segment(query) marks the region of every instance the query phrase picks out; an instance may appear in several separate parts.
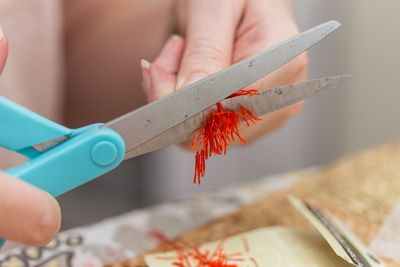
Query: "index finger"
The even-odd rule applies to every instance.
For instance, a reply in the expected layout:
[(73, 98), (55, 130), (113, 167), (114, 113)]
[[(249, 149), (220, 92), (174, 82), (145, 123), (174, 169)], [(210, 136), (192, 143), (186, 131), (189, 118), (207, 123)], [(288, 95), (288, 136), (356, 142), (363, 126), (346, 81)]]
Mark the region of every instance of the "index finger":
[(185, 9), (187, 13), (185, 33), (186, 33), (186, 45), (177, 79), (177, 88), (179, 89), (218, 71), (230, 65), (232, 61), (233, 46), (237, 24), (239, 23), (243, 5), (241, 0), (207, 1), (199, 1), (185, 1)]

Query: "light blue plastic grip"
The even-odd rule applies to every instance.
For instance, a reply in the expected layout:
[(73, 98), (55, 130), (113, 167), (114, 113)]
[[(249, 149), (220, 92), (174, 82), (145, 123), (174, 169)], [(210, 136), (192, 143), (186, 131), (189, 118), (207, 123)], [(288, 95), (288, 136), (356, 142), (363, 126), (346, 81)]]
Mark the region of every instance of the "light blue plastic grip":
[(7, 173), (44, 190), (56, 197), (96, 178), (110, 171), (116, 167), (122, 162), (125, 152), (125, 146), (122, 138), (114, 131), (108, 128), (103, 128), (95, 127), (95, 128), (69, 140), (45, 153), (20, 166), (6, 171)]
[(0, 97), (0, 146), (13, 151), (18, 151), (35, 144), (39, 144), (56, 138), (62, 136), (70, 135), (71, 130), (39, 115), (3, 97)]
[[(70, 139), (44, 153), (39, 154), (23, 165), (8, 170), (5, 172), (48, 192), (56, 197), (96, 178), (110, 171), (116, 167), (123, 161), (125, 153), (125, 144), (121, 136), (116, 132), (99, 124), (93, 125), (76, 130), (71, 130), (46, 119), (5, 99), (0, 96), (0, 146), (21, 152), (35, 144), (43, 142), (62, 136), (68, 136)], [(5, 242), (0, 239), (0, 247)], [(3, 112), (10, 117), (4, 118)]]

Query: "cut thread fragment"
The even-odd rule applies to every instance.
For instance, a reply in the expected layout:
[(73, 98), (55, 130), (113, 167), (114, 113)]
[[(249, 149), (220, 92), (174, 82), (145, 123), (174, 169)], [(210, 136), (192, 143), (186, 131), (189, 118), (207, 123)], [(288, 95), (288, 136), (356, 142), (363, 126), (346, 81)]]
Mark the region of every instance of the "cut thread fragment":
[(181, 242), (177, 242), (169, 240), (165, 235), (156, 231), (153, 231), (149, 234), (162, 243), (168, 245), (176, 252), (176, 256), (170, 257), (162, 256), (157, 258), (158, 260), (173, 261), (171, 266), (178, 267), (237, 267), (239, 266), (233, 262), (243, 262), (242, 253), (224, 253), (224, 241), (221, 241), (217, 246), (214, 251), (206, 250), (201, 252), (201, 246), (194, 246)]
[[(255, 124), (262, 119), (254, 114), (254, 113), (244, 106), (240, 105), (240, 109), (237, 111), (224, 108), (221, 103), (217, 103), (216, 108), (205, 121), (202, 126), (194, 135), (192, 143), (192, 150), (196, 150), (195, 161), (195, 170), (193, 183), (197, 184), (201, 184), (201, 178), (204, 177), (206, 169), (206, 162), (212, 155), (226, 155), (227, 147), (236, 141), (238, 141), (242, 144), (247, 144), (246, 140), (241, 135), (239, 131), (240, 122), (244, 122), (248, 126)], [(240, 90), (227, 98), (232, 98), (245, 95), (250, 96), (259, 94), (257, 90)]]

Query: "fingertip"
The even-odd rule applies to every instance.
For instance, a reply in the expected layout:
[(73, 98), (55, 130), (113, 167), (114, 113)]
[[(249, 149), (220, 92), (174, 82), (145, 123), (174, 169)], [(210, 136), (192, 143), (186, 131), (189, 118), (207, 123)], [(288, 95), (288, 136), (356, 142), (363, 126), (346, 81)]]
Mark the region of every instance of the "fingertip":
[(150, 66), (150, 88), (147, 92), (147, 97), (149, 102), (154, 101), (162, 97), (174, 92), (176, 81), (175, 76), (166, 71), (163, 67), (157, 64), (153, 63)]
[(7, 39), (4, 34), (2, 29), (0, 26), (0, 74), (2, 73), (8, 56), (8, 43)]
[(44, 245), (52, 239), (60, 229), (61, 221), (61, 213), (60, 208), (56, 200), (47, 193), (40, 190), (16, 178), (10, 177), (3, 173), (0, 173), (0, 236), (10, 240), (25, 244), (34, 245)]
[(179, 68), (184, 50), (185, 42), (184, 38), (178, 35), (172, 35), (166, 42), (162, 48), (160, 53), (155, 60), (154, 63), (162, 67), (168, 72), (172, 74), (177, 72)]
[(177, 34), (174, 34), (170, 36), (166, 42), (162, 51), (165, 55), (172, 52), (173, 53), (181, 53), (183, 50), (185, 42), (185, 39), (181, 36)]
[(46, 203), (43, 210), (42, 214), (37, 221), (37, 225), (34, 228), (34, 230), (28, 238), (27, 244), (32, 245), (45, 245), (49, 243), (59, 231), (61, 227), (61, 210), (59, 205), (57, 201), (51, 196), (43, 191), (44, 202)]

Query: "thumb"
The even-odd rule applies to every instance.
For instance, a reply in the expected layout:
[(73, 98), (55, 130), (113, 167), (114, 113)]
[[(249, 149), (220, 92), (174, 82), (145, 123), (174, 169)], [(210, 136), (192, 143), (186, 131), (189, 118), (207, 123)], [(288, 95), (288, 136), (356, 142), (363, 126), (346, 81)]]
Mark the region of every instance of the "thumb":
[[(26, 244), (35, 245), (44, 245), (52, 239), (59, 229), (61, 218), (60, 209), (56, 200), (48, 194), (15, 178), (11, 177), (0, 171), (0, 238), (4, 238)], [(0, 26), (0, 75), (7, 60), (8, 50), (8, 44)]]
[(226, 1), (196, 1), (186, 1), (187, 20), (185, 25), (186, 33), (186, 46), (178, 73), (177, 80), (177, 90), (199, 80), (222, 69), (231, 64), (232, 58), (236, 26), (239, 22), (242, 8), (240, 3), (243, 1), (232, 0)]
[(60, 209), (56, 200), (46, 193), (38, 189), (15, 178), (9, 176), (4, 173), (0, 172), (0, 237), (26, 244), (35, 245), (45, 245), (51, 240), (60, 228), (60, 222), (61, 218)]

